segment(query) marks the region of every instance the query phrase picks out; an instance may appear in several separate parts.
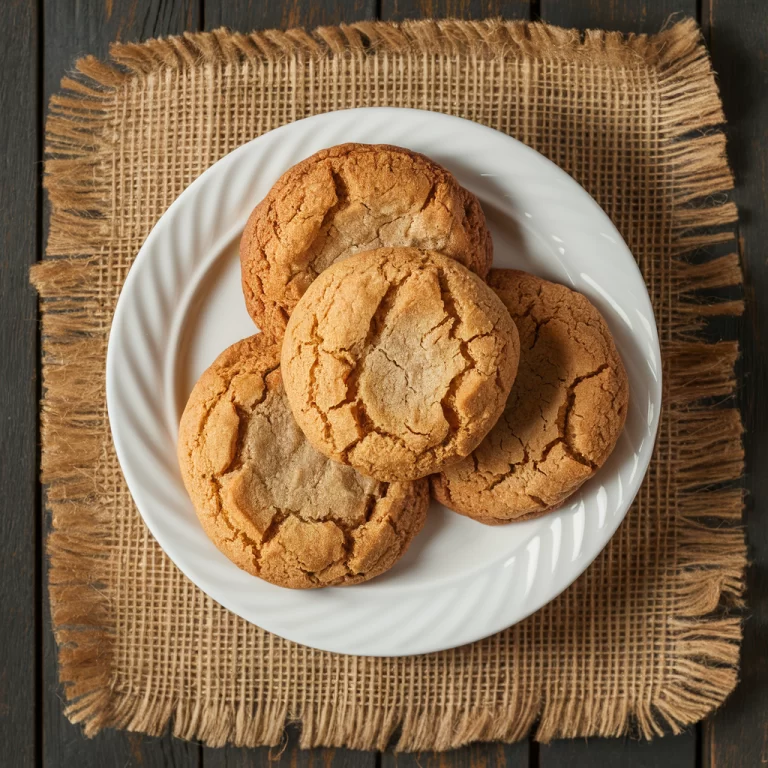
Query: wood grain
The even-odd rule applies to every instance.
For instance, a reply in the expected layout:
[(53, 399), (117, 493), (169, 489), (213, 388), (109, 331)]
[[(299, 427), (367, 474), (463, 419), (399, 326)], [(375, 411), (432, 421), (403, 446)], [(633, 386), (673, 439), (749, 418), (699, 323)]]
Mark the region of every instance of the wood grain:
[[(44, 0), (44, 71), (43, 86), (45, 103), (58, 88), (62, 76), (72, 69), (76, 58), (88, 53), (105, 58), (110, 42), (138, 40), (199, 29), (199, 0)], [(71, 724), (64, 716), (56, 663), (56, 648), (51, 629), (47, 590), (44, 590), (43, 608), (44, 624), (43, 647), (43, 764), (52, 768), (97, 768), (133, 766), (148, 768), (179, 766), (194, 768), (200, 764), (198, 745), (180, 741), (168, 735), (161, 738), (151, 738), (125, 732), (105, 731), (92, 740), (85, 739), (79, 727)]]
[(58, 88), (61, 78), (71, 70), (78, 57), (88, 54), (103, 58), (108, 54), (109, 44), (115, 41), (138, 41), (200, 28), (200, 0), (44, 0), (45, 33), (44, 60), (44, 87), (46, 101)]
[(404, 753), (395, 754), (389, 751), (382, 755), (381, 768), (527, 768), (536, 764), (530, 762), (529, 745), (527, 741), (509, 745), (497, 743), (485, 744), (480, 743), (443, 753)]
[(681, 18), (685, 16), (697, 17), (697, 0), (540, 0), (539, 12), (542, 19), (556, 25), (581, 29), (595, 28), (640, 33), (656, 33), (673, 17)]
[(703, 725), (702, 764), (705, 768), (731, 768), (768, 765), (768, 517), (765, 512), (768, 507), (768, 423), (768, 267), (765, 248), (768, 241), (768, 104), (766, 85), (768, 81), (768, 19), (764, 0), (703, 0), (702, 25), (718, 77), (726, 115), (729, 155), (736, 177), (736, 188), (732, 195), (740, 211), (738, 231), (745, 281), (746, 315), (738, 325), (742, 357), (738, 373), (741, 384), (739, 395), (745, 428), (747, 510), (746, 519), (751, 566), (747, 572), (747, 611), (741, 660), (741, 682), (723, 708)]
[(278, 747), (249, 749), (233, 747), (215, 749), (207, 748), (203, 750), (203, 765), (207, 768), (274, 768), (279, 765), (294, 768), (374, 768), (377, 757), (376, 753), (344, 749), (326, 749), (300, 750), (299, 745), (299, 727), (290, 725), (286, 731), (284, 743)]
[(448, 18), (473, 19), (494, 18), (498, 17), (511, 19), (522, 18), (529, 18), (531, 3), (527, 0), (381, 0), (380, 18), (384, 20), (400, 21), (406, 19), (429, 18)]
[(278, 28), (285, 29), (300, 26), (310, 29), (319, 26), (332, 25), (376, 18), (376, 0), (346, 0), (342, 3), (335, 0), (285, 0), (281, 2), (268, 2), (264, 0), (204, 0), (204, 18), (205, 28), (209, 30), (224, 26), (238, 31), (247, 32), (252, 30)]
[(32, 766), (37, 758), (36, 739), (37, 670), (36, 643), (38, 632), (36, 557), (39, 549), (37, 538), (37, 387), (36, 383), (37, 335), (36, 297), (28, 282), (28, 269), (37, 256), (37, 179), (39, 171), (38, 68), (38, 20), (34, 4), (13, 0), (0, 4), (0, 143), (2, 147), (0, 179), (0, 231), (4, 240), (0, 256), (0, 510), (0, 617), (0, 762), (13, 755), (13, 765)]
[(695, 745), (695, 727), (689, 731), (677, 736), (669, 736), (649, 742), (626, 739), (586, 739), (567, 741), (556, 741), (548, 745), (541, 745), (539, 749), (539, 768), (559, 768), (563, 766), (570, 768), (610, 768), (615, 765), (624, 768), (694, 768), (696, 764)]

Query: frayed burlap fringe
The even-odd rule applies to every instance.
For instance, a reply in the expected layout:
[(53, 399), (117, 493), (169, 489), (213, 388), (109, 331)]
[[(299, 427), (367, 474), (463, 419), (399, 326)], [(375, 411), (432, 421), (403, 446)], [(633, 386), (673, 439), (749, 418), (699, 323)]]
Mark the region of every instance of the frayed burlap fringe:
[[(42, 470), (54, 527), (49, 539), (51, 608), (69, 717), (91, 735), (108, 726), (159, 734), (171, 721), (175, 735), (212, 744), (278, 745), (287, 719), (302, 722), (301, 746), (332, 745), (382, 750), (397, 731), (399, 750), (447, 749), (476, 740), (517, 741), (538, 722), (538, 740), (587, 735), (614, 736), (634, 730), (647, 737), (685, 728), (716, 708), (736, 685), (741, 619), (727, 612), (742, 605), (745, 546), (741, 528), (742, 493), (734, 484), (742, 472), (741, 424), (737, 410), (723, 405), (734, 392), (735, 342), (705, 343), (698, 334), (709, 317), (741, 312), (741, 301), (703, 302), (701, 292), (739, 284), (741, 277), (736, 253), (698, 263), (689, 255), (733, 240), (734, 205), (712, 197), (733, 187), (722, 133), (715, 128), (724, 121), (709, 61), (693, 21), (682, 22), (652, 37), (573, 31), (526, 23), (444, 21), (391, 24), (368, 22), (317, 30), (234, 34), (224, 31), (114, 46), (109, 64), (86, 57), (51, 100), (47, 131), (46, 186), (52, 206), (48, 260), (35, 267), (32, 278), (43, 300)], [(319, 662), (353, 679), (343, 694), (313, 700), (296, 681), (283, 681), (280, 696), (271, 696), (269, 678), (257, 684), (243, 673), (236, 693), (213, 693), (200, 682), (183, 691), (147, 680), (126, 679), (120, 649), (126, 640), (110, 549), (115, 546), (115, 514), (134, 514), (121, 479), (106, 483), (99, 479), (110, 460), (104, 399), (104, 369), (110, 314), (127, 269), (107, 248), (125, 236), (124, 210), (115, 210), (117, 150), (121, 106), (137, 88), (200, 67), (264, 66), (270, 74), (288, 66), (297, 101), (305, 73), (319, 67), (337, 73), (341, 62), (370, 72), (394, 57), (459, 57), (490, 68), (514, 61), (533, 69), (541, 62), (601, 62), (657, 88), (656, 119), (660, 134), (669, 239), (658, 249), (670, 263), (641, 262), (645, 273), (661, 271), (656, 304), (663, 350), (666, 411), (657, 443), (667, 462), (664, 473), (653, 468), (646, 486), (647, 503), (665, 504), (674, 482), (674, 500), (661, 538), (674, 552), (665, 607), (654, 641), (665, 653), (647, 652), (659, 681), (636, 690), (634, 663), (608, 697), (602, 690), (598, 665), (584, 662), (579, 682), (570, 679), (571, 667), (548, 668), (543, 657), (523, 664), (524, 624), (474, 646), (415, 660), (353, 659), (312, 652), (237, 623), (221, 637), (256, 637), (258, 654), (297, 654), (315, 671)], [(415, 700), (408, 693), (417, 670), (423, 676), (461, 674), (497, 686), (493, 699), (468, 693), (454, 700), (437, 694)], [(213, 621), (240, 621), (205, 602)], [(488, 672), (487, 659), (503, 655), (505, 669)], [(600, 649), (620, 658), (626, 647)], [(472, 109), (445, 108), (472, 118)], [(656, 568), (669, 568), (662, 551)]]

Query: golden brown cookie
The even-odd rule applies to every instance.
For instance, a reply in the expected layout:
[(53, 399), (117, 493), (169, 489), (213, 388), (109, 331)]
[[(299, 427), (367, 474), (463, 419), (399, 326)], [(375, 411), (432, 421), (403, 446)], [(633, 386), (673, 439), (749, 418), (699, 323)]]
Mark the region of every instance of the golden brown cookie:
[(500, 416), (516, 373), (519, 348), (517, 331), (501, 301), (481, 279), (454, 260), (433, 252), (405, 248), (376, 250), (358, 254), (330, 267), (309, 287), (288, 322), (282, 352), (282, 367), (287, 395), (296, 420), (314, 446), (328, 456), (382, 481), (418, 479), (472, 452)]
[(240, 341), (221, 354), (195, 385), (182, 417), (178, 443), (178, 456), (184, 482), (205, 531), (221, 551), (239, 567), (277, 585), (296, 589), (360, 583), (384, 572), (400, 558), (424, 523), (429, 499), (427, 482), (384, 484), (363, 476), (350, 468), (329, 460), (311, 447), (294, 421), (286, 400), (279, 369), (279, 347), (261, 334)]
[(628, 407), (629, 390), (626, 373), (605, 321), (597, 309), (584, 296), (565, 287), (522, 272), (492, 269), (488, 282), (507, 307), (520, 333), (520, 358), (518, 374), (502, 417), (472, 455), (431, 477), (432, 493), (439, 501), (458, 512), (490, 525), (532, 518), (557, 507), (605, 462), (623, 429)]
[(240, 246), (243, 289), (249, 314), (262, 330), (280, 338), (291, 312), (311, 282), (328, 266), (354, 253), (390, 246), (412, 246), (439, 251), (457, 260), (484, 278), (492, 263), (492, 241), (486, 227), (484, 214), (476, 197), (460, 186), (449, 172), (426, 157), (403, 148), (386, 145), (345, 144), (320, 151), (288, 170), (250, 215)]

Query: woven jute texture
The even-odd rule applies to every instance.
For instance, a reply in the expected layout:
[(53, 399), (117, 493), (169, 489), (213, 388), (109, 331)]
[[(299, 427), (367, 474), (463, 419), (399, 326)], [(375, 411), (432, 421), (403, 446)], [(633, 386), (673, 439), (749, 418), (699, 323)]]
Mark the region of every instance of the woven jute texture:
[[(444, 21), (392, 25), (372, 22), (308, 32), (209, 33), (114, 47), (108, 64), (85, 57), (52, 100), (47, 128), (46, 184), (52, 207), (48, 257), (32, 274), (42, 298), (43, 347), (42, 462), (53, 529), (49, 539), (51, 605), (68, 716), (91, 734), (110, 726), (158, 734), (171, 723), (174, 734), (215, 744), (279, 744), (286, 720), (302, 722), (302, 744), (384, 748), (394, 735), (401, 750), (445, 749), (478, 739), (517, 740), (536, 725), (538, 739), (633, 732), (648, 737), (691, 724), (720, 704), (736, 684), (745, 550), (740, 522), (741, 424), (733, 405), (735, 342), (705, 343), (698, 334), (712, 316), (739, 313), (741, 302), (715, 299), (741, 278), (731, 226), (737, 212), (725, 193), (733, 184), (725, 156), (721, 106), (710, 64), (695, 24), (686, 20), (652, 37), (569, 31), (536, 24)], [(640, 265), (654, 305), (663, 352), (664, 404), (655, 456), (631, 512), (605, 551), (570, 589), (528, 620), (493, 637), (455, 650), (412, 658), (357, 658), (316, 651), (267, 634), (223, 609), (191, 584), (156, 545), (132, 502), (113, 451), (105, 406), (105, 352), (115, 302), (137, 251), (161, 214), (188, 184), (222, 155), (263, 132), (308, 115), (362, 105), (396, 105), (448, 112), (492, 126), (534, 147), (570, 173), (596, 198), (619, 228)]]

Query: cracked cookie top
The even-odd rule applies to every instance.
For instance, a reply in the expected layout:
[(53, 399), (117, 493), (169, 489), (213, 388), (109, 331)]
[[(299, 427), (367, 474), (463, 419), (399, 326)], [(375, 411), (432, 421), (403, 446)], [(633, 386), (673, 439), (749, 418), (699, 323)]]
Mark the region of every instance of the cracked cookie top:
[(472, 452), (501, 414), (516, 373), (519, 347), (517, 330), (501, 300), (481, 279), (453, 260), (434, 252), (404, 248), (377, 250), (355, 255), (330, 267), (309, 287), (288, 322), (282, 350), (282, 367), (288, 399), (296, 419), (312, 444), (327, 456), (356, 468), (360, 473), (387, 481), (421, 478)]
[(262, 330), (279, 338), (294, 307), (312, 281), (328, 266), (354, 253), (382, 247), (411, 246), (438, 251), (457, 260), (484, 278), (492, 262), (492, 241), (486, 227), (484, 214), (476, 197), (460, 186), (451, 174), (425, 156), (391, 145), (344, 144), (320, 151), (288, 170), (251, 214), (242, 237), (240, 248), (243, 290), (249, 314)]
[(518, 327), (520, 338), (520, 361), (516, 381), (501, 419), (471, 456), (431, 477), (432, 493), (442, 504), (488, 525), (532, 518), (560, 505), (607, 460), (623, 428), (628, 408), (629, 391), (626, 373), (607, 326), (599, 311), (582, 294), (526, 273), (500, 269), (492, 270), (487, 281), (504, 303)]
[(282, 587), (308, 588), (359, 583), (384, 572), (398, 560), (423, 525), (429, 500), (427, 481), (386, 484), (361, 475), (353, 469), (330, 460), (311, 447), (294, 420), (287, 403), (279, 369), (279, 346), (261, 334), (238, 342), (221, 354), (195, 385), (181, 420), (177, 452), (183, 478), (205, 532), (228, 558), (244, 570)]

